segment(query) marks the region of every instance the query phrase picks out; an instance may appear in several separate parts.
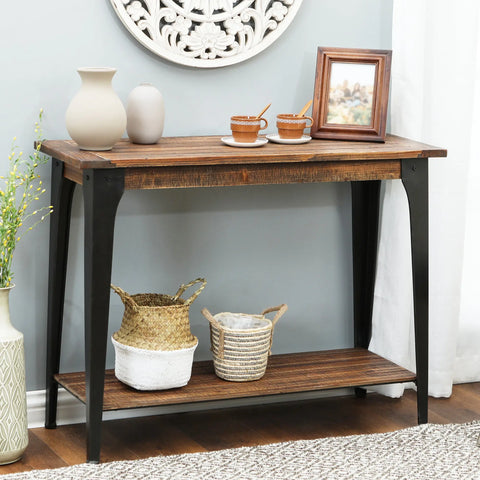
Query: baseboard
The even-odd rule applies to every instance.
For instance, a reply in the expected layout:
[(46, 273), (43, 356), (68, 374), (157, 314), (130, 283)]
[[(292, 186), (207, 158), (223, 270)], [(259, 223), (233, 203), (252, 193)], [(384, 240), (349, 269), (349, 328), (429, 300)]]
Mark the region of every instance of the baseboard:
[[(57, 419), (59, 424), (72, 424), (85, 422), (85, 406), (79, 401), (65, 390), (60, 387), (58, 397)], [(43, 427), (45, 423), (45, 416), (46, 394), (46, 390), (27, 391), (27, 407), (28, 427), (31, 428)]]
[[(104, 420), (108, 420), (184, 412), (188, 412), (245, 406), (272, 404), (281, 402), (314, 399), (329, 397), (351, 395), (354, 389), (343, 388), (339, 389), (294, 394), (278, 395), (266, 397), (247, 398), (217, 401), (143, 408), (108, 412), (104, 412), (103, 416)], [(57, 425), (85, 423), (85, 405), (70, 394), (64, 389), (60, 387), (58, 396)], [(27, 391), (27, 411), (29, 428), (43, 427), (45, 420), (45, 390)]]

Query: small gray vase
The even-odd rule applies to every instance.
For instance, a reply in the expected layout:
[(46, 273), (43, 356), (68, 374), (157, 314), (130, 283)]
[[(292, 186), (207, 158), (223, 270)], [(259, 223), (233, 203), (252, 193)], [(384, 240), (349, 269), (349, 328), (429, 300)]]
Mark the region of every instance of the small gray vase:
[(128, 97), (126, 110), (127, 114), (127, 133), (129, 138), (132, 143), (143, 144), (156, 144), (163, 135), (165, 113), (163, 96), (158, 89), (149, 83), (142, 83), (131, 91)]

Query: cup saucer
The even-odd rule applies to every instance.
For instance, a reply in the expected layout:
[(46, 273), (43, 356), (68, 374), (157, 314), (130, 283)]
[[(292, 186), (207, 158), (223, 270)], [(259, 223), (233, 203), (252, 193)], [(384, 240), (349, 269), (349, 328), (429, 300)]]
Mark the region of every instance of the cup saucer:
[(267, 138), (262, 137), (258, 137), (255, 142), (246, 143), (244, 142), (236, 142), (233, 137), (234, 136), (231, 136), (227, 137), (222, 137), (221, 140), (223, 143), (229, 146), (236, 147), (250, 148), (255, 147), (259, 147), (264, 145), (268, 142)]
[(272, 142), (276, 143), (285, 144), (300, 144), (307, 143), (313, 138), (307, 135), (303, 135), (302, 137), (295, 139), (290, 139), (282, 138), (277, 134), (269, 134), (265, 137)]

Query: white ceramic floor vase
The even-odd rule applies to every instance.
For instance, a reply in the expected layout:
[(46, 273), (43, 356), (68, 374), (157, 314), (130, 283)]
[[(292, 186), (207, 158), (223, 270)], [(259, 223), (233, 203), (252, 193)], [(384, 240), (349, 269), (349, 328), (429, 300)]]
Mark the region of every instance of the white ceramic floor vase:
[(99, 151), (110, 150), (113, 146), (124, 134), (126, 127), (126, 112), (124, 106), (112, 87), (112, 78), (116, 72), (116, 68), (93, 68), (87, 67), (77, 69), (82, 81), (81, 88), (71, 101), (66, 113), (66, 126), (70, 136), (78, 144), (80, 149)]
[(10, 321), (9, 300), (9, 295), (11, 288), (0, 288), (0, 464), (13, 463), (21, 458), (28, 444), (28, 432), (26, 398), (25, 369), (23, 334), (15, 329)]
[(131, 91), (127, 100), (127, 133), (129, 138), (132, 143), (143, 144), (154, 144), (158, 142), (163, 133), (165, 113), (163, 97), (161, 93), (156, 87), (149, 83), (142, 83)]

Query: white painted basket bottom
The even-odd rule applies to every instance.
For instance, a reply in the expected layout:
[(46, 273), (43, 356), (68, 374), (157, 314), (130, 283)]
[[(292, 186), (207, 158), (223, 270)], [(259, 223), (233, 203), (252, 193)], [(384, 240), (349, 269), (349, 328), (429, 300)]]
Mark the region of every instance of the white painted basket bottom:
[(198, 344), (185, 349), (168, 351), (157, 351), (141, 349), (125, 345), (118, 342), (112, 337), (111, 339), (115, 349), (115, 375), (117, 379), (137, 390), (161, 390), (181, 387), (186, 385), (190, 379), (191, 375), (194, 352)]

